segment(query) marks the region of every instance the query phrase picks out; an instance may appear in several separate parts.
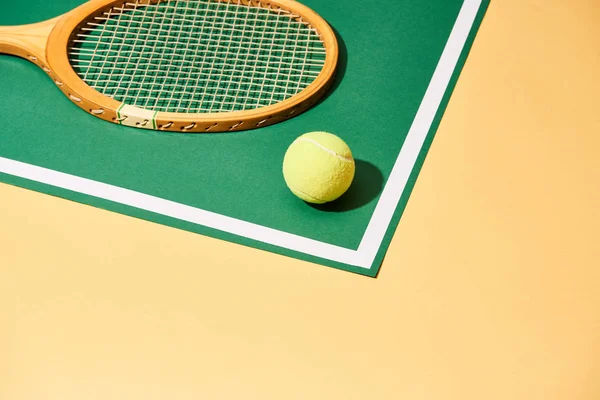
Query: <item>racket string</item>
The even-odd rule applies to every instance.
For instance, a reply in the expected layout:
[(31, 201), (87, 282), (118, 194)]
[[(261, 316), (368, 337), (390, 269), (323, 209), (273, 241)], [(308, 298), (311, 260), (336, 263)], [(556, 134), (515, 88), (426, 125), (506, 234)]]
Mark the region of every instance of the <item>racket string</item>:
[(297, 15), (289, 11), (269, 6), (244, 5), (240, 0), (230, 2), (207, 0), (171, 0), (156, 2), (137, 0), (111, 9), (96, 17), (79, 30), (69, 51), (72, 66), (84, 81), (97, 90), (124, 103), (158, 111), (179, 112), (222, 112), (256, 108), (280, 102), (302, 91), (318, 76), (325, 62), (326, 50), (317, 31)]
[[(177, 16), (177, 7), (180, 2), (175, 1), (167, 3), (168, 5), (163, 9), (161, 14), (153, 13), (152, 20), (154, 22), (156, 16), (159, 16), (158, 28), (161, 33), (165, 28), (167, 32), (158, 36), (160, 44), (158, 47), (158, 59), (160, 62), (159, 66), (166, 66), (166, 71), (164, 76), (168, 76), (171, 69), (171, 63), (165, 63), (165, 59), (159, 56), (162, 53), (166, 53), (171, 57), (175, 56), (168, 45), (174, 40), (178, 47), (180, 45), (179, 38), (181, 30), (173, 32), (177, 24), (169, 24), (168, 19), (169, 15)], [(140, 98), (140, 92), (138, 90), (132, 104), (155, 110), (160, 101), (167, 101), (167, 96), (163, 95), (163, 85), (158, 95), (146, 96), (144, 103), (141, 104), (135, 100)], [(159, 74), (154, 74), (150, 79), (148, 83), (148, 88), (156, 87), (161, 85)], [(168, 38), (177, 34), (177, 39)], [(149, 26), (150, 31), (152, 31), (153, 22)], [(139, 82), (148, 82), (142, 78)], [(145, 74), (151, 71), (145, 69)], [(136, 43), (138, 47), (143, 43)], [(166, 111), (169, 109), (165, 107)]]

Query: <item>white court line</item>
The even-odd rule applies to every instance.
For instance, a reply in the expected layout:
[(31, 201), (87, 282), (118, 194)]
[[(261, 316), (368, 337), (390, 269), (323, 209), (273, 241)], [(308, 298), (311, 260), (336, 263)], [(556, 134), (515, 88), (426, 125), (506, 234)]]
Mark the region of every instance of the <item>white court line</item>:
[(350, 265), (356, 265), (356, 251), (288, 233), (237, 219), (131, 190), (60, 172), (0, 157), (0, 172), (107, 200), (189, 222), (289, 249)]
[(473, 26), (483, 0), (465, 0), (459, 14), (418, 111), (383, 191), (379, 201), (364, 234), (358, 249), (361, 258), (365, 264), (360, 266), (370, 269), (406, 186), (442, 101)]
[(410, 175), (445, 94), (478, 13), (482, 0), (465, 0), (417, 114), (393, 168), (387, 183), (357, 250), (348, 249), (259, 225), (131, 190), (1, 157), (0, 158), (0, 172), (107, 200), (229, 233), (287, 249), (345, 264), (370, 269), (376, 256), (399, 201), (404, 191)]

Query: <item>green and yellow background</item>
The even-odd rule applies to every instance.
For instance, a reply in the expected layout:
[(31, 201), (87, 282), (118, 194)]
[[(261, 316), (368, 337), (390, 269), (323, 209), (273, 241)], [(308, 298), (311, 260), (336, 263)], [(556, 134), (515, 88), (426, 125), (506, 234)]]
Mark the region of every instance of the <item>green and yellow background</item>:
[(600, 248), (598, 241), (600, 226), (600, 121), (597, 94), (600, 89), (600, 7), (596, 0), (493, 0), (443, 119), (378, 277), (373, 279), (189, 233), (7, 185), (0, 186), (0, 398), (5, 399), (260, 399), (572, 399), (593, 400), (600, 397)]

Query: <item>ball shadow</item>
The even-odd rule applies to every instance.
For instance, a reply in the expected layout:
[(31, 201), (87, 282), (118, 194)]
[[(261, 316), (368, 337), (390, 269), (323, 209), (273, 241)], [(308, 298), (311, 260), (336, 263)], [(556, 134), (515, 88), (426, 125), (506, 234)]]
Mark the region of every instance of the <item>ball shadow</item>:
[(366, 161), (357, 159), (355, 162), (356, 167), (353, 181), (347, 192), (335, 201), (323, 204), (314, 204), (306, 203), (314, 208), (321, 211), (332, 212), (345, 212), (357, 209), (368, 204), (376, 198), (382, 192), (384, 181), (383, 173), (374, 165)]

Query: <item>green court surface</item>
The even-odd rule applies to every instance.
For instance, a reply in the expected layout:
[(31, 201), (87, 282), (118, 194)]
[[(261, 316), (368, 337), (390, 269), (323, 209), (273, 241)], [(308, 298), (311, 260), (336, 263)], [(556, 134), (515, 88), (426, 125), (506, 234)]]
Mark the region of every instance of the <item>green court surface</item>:
[[(341, 52), (335, 86), (323, 101), (303, 114), (273, 126), (241, 132), (186, 135), (130, 128), (100, 121), (74, 106), (35, 65), (15, 57), (0, 55), (0, 181), (166, 225), (374, 277), (377, 274), (452, 91), (486, 9), (488, 0), (383, 0), (378, 2), (301, 0), (328, 21), (337, 34)], [(351, 148), (357, 163), (356, 178), (348, 193), (336, 202), (322, 206), (311, 206), (293, 196), (285, 185), (281, 169), (284, 152), (299, 134), (316, 130), (333, 132), (343, 138)], [(34, 1), (5, 3), (0, 19), (0, 26), (31, 23), (57, 16), (83, 3), (79, 0)]]

